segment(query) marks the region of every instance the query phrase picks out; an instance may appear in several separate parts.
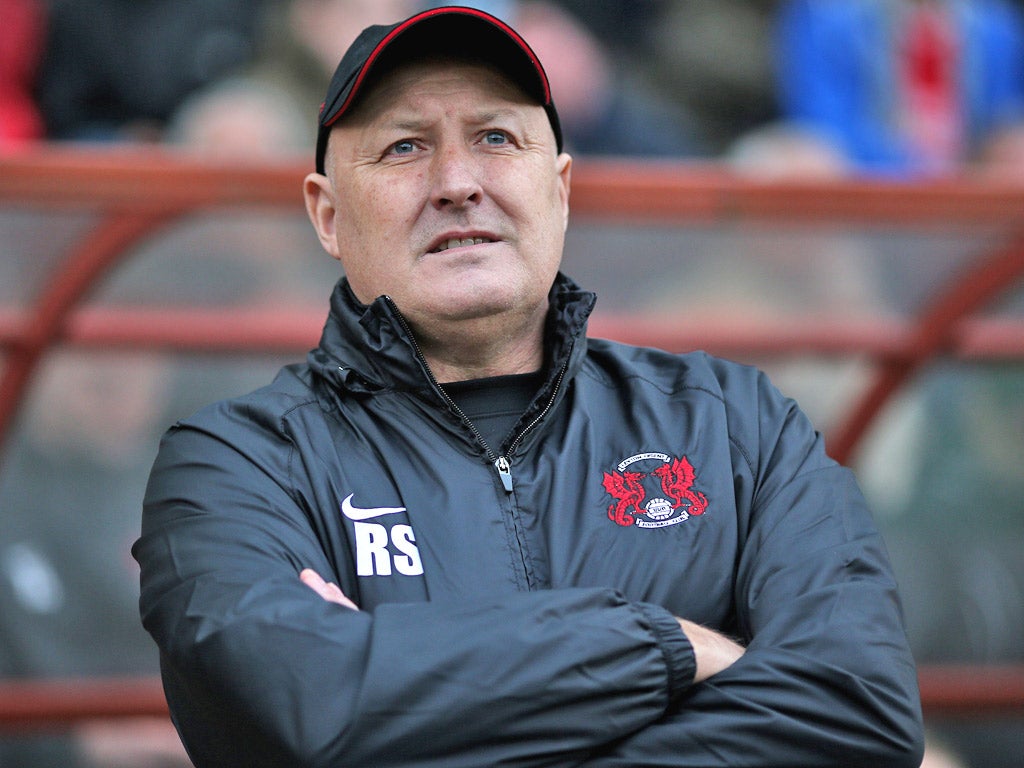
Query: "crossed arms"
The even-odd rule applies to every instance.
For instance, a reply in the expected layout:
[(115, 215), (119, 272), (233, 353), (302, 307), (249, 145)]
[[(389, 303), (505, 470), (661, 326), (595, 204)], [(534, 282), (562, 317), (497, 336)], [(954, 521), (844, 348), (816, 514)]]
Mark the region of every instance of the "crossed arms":
[[(693, 683), (700, 683), (727, 668), (742, 656), (744, 651), (743, 647), (731, 638), (695, 623), (677, 617), (680, 627), (690, 644), (695, 658), (695, 671)], [(326, 582), (316, 571), (306, 568), (300, 574), (300, 580), (326, 601), (354, 610), (358, 610), (358, 606), (344, 594), (334, 582)]]

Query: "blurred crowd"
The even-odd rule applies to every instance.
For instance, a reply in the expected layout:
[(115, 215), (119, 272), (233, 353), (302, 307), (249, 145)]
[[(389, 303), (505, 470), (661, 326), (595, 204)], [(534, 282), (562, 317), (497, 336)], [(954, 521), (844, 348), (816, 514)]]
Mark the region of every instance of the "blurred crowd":
[[(577, 156), (617, 156), (718, 162), (756, 176), (825, 179), (855, 176), (907, 179), (966, 174), (1024, 180), (1024, 0), (466, 0), (512, 23), (535, 48), (549, 73), (570, 152)], [(234, 164), (278, 159), (312, 163), (318, 105), (341, 53), (365, 25), (397, 21), (433, 3), (426, 0), (0, 0), (0, 154), (51, 142), (142, 146), (195, 154)], [(137, 621), (137, 575), (126, 546), (138, 531), (142, 486), (160, 433), (171, 418), (215, 395), (218, 384), (182, 386), (164, 358), (120, 352), (78, 354), (64, 350), (44, 368), (20, 429), (0, 465), (0, 678), (155, 672), (155, 649)], [(921, 662), (1024, 662), (1024, 477), (1017, 466), (1024, 446), (1024, 367), (1005, 366), (995, 375), (937, 369), (888, 422), (895, 437), (877, 447), (864, 483), (880, 516), (906, 597), (910, 637)], [(694, 234), (691, 247), (708, 255), (679, 267), (686, 280), (671, 280), (636, 249), (633, 288), (650, 307), (696, 306), (710, 294), (719, 313), (742, 312), (779, 296), (805, 305), (810, 295), (824, 296), (819, 310), (868, 307), (921, 278), (869, 268), (908, 244), (897, 240), (880, 247), (866, 236), (752, 231)], [(261, 214), (260, 220), (203, 220), (169, 238), (163, 250), (196, 256), (186, 271), (200, 282), (211, 305), (241, 304), (271, 291), (306, 307), (324, 299), (333, 275), (320, 270), (304, 284), (295, 269), (253, 256), (318, 250), (305, 220), (295, 228)], [(0, 768), (184, 766), (188, 764), (166, 722), (128, 728), (90, 726), (56, 739), (0, 740)], [(931, 751), (932, 766), (1009, 767), (1024, 753), (1024, 730), (1018, 722), (982, 731), (943, 730), (955, 749)], [(136, 266), (161, 295), (179, 289), (164, 251)], [(590, 284), (623, 283), (620, 264), (568, 264)], [(805, 262), (811, 252), (824, 267), (818, 284)], [(644, 237), (651, 251), (663, 250), (654, 230)], [(0, 280), (0, 296), (13, 289), (10, 276)], [(573, 233), (577, 246), (587, 246), (585, 231)], [(747, 258), (755, 238), (758, 262)]]
[[(1024, 24), (1020, 0), (486, 0), (472, 3), (512, 22), (534, 45), (547, 66), (571, 150), (576, 154), (722, 159), (747, 173), (816, 177), (858, 173), (905, 177), (972, 171), (1024, 176)], [(367, 23), (390, 23), (433, 3), (422, 0), (0, 0), (0, 151), (40, 141), (151, 142), (257, 159), (308, 151), (320, 98), (342, 50)]]

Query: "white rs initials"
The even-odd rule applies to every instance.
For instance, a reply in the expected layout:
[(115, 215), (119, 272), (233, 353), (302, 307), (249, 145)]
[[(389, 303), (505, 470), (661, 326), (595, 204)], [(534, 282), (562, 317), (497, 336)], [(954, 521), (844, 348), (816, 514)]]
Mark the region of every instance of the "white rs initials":
[[(423, 570), (419, 552), (415, 544), (415, 538), (412, 527), (406, 524), (396, 524), (389, 529), (382, 524), (353, 521), (356, 555), (356, 570), (358, 576), (391, 575), (393, 570), (401, 575), (410, 576), (423, 575)], [(392, 554), (389, 544), (398, 550), (398, 554)]]

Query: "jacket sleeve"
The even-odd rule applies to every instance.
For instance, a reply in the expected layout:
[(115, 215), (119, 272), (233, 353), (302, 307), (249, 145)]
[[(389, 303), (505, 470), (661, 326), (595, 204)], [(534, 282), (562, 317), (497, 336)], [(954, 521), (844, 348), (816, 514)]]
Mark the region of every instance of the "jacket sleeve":
[(822, 442), (801, 412), (758, 376), (759, 414), (734, 414), (730, 430), (735, 437), (737, 505), (750, 510), (734, 588), (738, 627), (748, 651), (734, 665), (703, 683), (692, 686), (659, 721), (594, 756), (590, 768), (662, 766), (789, 767), (829, 765), (918, 768), (924, 748), (916, 672), (904, 632), (900, 602), (885, 547), (851, 472), (826, 457)]
[(176, 427), (164, 439), (147, 490), (142, 535), (133, 550), (141, 566), (142, 621), (160, 646), (164, 683), (173, 719), (197, 767), (392, 766), (577, 765), (593, 749), (656, 721), (693, 679), (693, 652), (672, 616), (657, 606), (629, 603), (611, 589), (564, 590), (515, 595), (477, 604), (393, 604), (358, 613), (323, 600), (298, 580), (300, 569), (310, 566), (329, 578), (332, 572), (311, 520), (275, 470), (247, 454), (255, 434), (230, 443), (197, 427)]

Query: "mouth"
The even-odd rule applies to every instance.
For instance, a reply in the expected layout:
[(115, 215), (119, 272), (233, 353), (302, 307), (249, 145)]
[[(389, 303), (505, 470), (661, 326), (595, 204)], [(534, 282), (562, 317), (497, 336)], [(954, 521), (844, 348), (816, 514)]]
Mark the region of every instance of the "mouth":
[(495, 242), (492, 238), (476, 236), (474, 237), (455, 237), (447, 238), (441, 241), (427, 252), (433, 254), (456, 248)]

